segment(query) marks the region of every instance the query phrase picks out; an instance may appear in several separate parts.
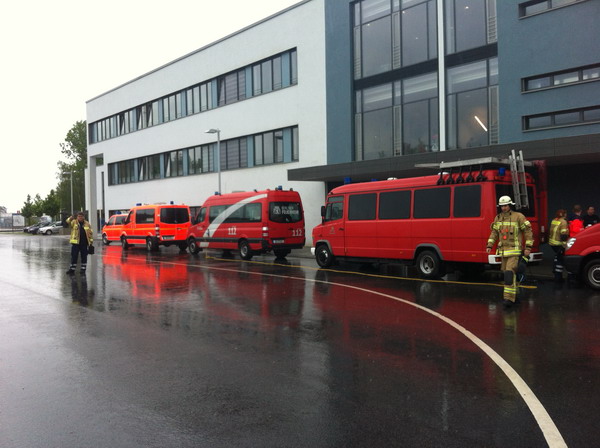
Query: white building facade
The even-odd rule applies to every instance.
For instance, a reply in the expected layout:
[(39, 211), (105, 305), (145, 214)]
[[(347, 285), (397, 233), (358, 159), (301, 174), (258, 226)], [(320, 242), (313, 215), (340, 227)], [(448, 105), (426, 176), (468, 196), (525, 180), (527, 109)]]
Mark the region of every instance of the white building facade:
[[(175, 202), (197, 207), (217, 190), (220, 176), (222, 193), (282, 187), (299, 191), (304, 204), (307, 232), (320, 221), (319, 210), (324, 198), (324, 184), (320, 182), (289, 182), (287, 173), (289, 169), (326, 164), (326, 145), (324, 4), (322, 0), (311, 0), (296, 5), (103, 94), (87, 102), (88, 143), (87, 202), (90, 215), (106, 220), (114, 212), (128, 209), (138, 203)], [(217, 158), (217, 147), (220, 147), (220, 175)], [(210, 129), (218, 129), (220, 134), (206, 133)]]

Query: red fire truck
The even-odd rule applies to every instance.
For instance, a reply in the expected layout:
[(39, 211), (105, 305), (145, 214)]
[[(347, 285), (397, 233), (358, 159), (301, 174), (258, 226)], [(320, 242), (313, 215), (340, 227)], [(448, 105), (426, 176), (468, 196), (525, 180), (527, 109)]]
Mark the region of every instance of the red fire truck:
[(305, 243), (304, 217), (300, 195), (296, 191), (279, 188), (272, 190), (242, 192), (211, 196), (203, 204), (187, 234), (187, 242), (190, 253), (197, 253), (204, 248), (231, 250), (238, 250), (241, 259), (250, 260), (254, 254), (264, 253), (272, 251), (278, 257), (285, 257), (293, 249), (302, 248)]
[[(500, 196), (510, 195), (517, 204), (516, 208), (525, 215), (532, 224), (535, 244), (529, 261), (541, 261), (542, 255), (538, 246), (545, 239), (546, 205), (545, 166), (543, 162), (526, 162), (514, 153), (509, 159), (488, 158), (436, 165), (441, 171), (437, 175), (352, 184), (337, 187), (330, 192), (322, 209), (322, 223), (313, 229), (313, 252), (320, 267), (330, 267), (336, 259), (363, 262), (399, 261), (415, 265), (421, 276), (431, 278), (442, 276), (449, 264), (469, 267), (500, 263), (500, 257), (486, 254), (486, 242), (490, 232), (490, 225), (497, 214), (497, 201)], [(536, 171), (537, 178), (524, 167), (530, 167)]]

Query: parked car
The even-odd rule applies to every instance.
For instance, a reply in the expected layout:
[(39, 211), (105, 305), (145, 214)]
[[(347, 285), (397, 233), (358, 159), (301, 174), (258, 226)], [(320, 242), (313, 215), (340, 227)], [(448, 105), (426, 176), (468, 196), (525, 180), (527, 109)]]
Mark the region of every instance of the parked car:
[(38, 223), (28, 227), (28, 233), (35, 234), (39, 233), (39, 229), (50, 224), (51, 223), (45, 222), (41, 222), (39, 223)]
[(51, 223), (43, 227), (40, 227), (38, 231), (41, 234), (46, 235), (50, 235), (55, 233), (59, 233), (63, 226), (61, 221), (58, 221)]
[(119, 242), (123, 223), (128, 214), (115, 214), (110, 217), (107, 223), (103, 226), (102, 231), (102, 241), (104, 245), (109, 245), (111, 241)]
[(34, 225), (27, 226), (23, 228), (24, 233), (32, 233), (35, 227), (35, 229), (39, 229), (40, 225), (40, 223), (36, 223), (38, 224), (32, 224)]
[(600, 224), (596, 224), (583, 230), (568, 241), (564, 259), (564, 264), (567, 270), (570, 274), (574, 274), (594, 289), (600, 290)]

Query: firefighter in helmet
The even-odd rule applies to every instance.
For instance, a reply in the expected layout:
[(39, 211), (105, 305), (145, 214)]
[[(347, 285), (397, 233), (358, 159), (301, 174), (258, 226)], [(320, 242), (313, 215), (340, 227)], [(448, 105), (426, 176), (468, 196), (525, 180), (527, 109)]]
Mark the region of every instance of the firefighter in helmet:
[[(487, 253), (490, 253), (495, 243), (498, 242), (497, 250), (497, 254), (502, 257), (501, 269), (504, 274), (504, 284), (503, 303), (504, 307), (510, 307), (516, 302), (517, 285), (516, 276), (519, 260), (522, 255), (527, 259), (530, 255), (533, 244), (533, 236), (531, 224), (522, 213), (511, 210), (510, 206), (514, 204), (509, 196), (502, 196), (499, 200), (498, 205), (502, 211), (495, 218), (491, 226), (491, 232), (487, 242)], [(524, 246), (522, 243), (522, 234), (524, 237)]]

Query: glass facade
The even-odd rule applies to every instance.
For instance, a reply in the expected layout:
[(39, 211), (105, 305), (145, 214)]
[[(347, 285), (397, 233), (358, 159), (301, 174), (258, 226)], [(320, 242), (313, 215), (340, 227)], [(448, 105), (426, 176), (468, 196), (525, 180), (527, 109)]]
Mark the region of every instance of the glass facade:
[[(451, 149), (474, 147), (498, 143), (498, 70), (496, 40), (496, 0), (448, 0), (443, 3), (443, 50), (438, 49), (438, 0), (363, 0), (353, 3), (353, 46), (355, 89), (354, 120), (354, 160), (358, 161)], [(439, 57), (444, 57), (445, 96), (441, 99), (438, 73)], [(440, 136), (440, 119), (445, 121), (446, 134)]]
[(92, 144), (198, 113), (235, 103), (242, 100), (298, 84), (296, 50), (292, 49), (257, 63), (214, 78), (128, 110), (89, 124), (88, 129), (89, 143)]
[[(217, 143), (203, 145), (170, 151), (108, 164), (108, 185), (114, 185), (215, 172), (218, 167), (216, 163)], [(298, 136), (298, 127), (294, 126), (238, 138), (220, 141), (220, 166), (222, 171), (279, 163), (297, 162), (299, 157)]]

